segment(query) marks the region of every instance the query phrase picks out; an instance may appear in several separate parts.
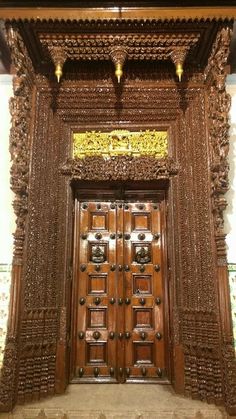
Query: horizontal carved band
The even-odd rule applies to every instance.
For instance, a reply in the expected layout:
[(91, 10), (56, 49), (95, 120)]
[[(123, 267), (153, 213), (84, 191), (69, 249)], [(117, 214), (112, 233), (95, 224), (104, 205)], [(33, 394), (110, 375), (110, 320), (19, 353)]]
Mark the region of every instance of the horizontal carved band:
[(147, 180), (168, 179), (178, 173), (178, 166), (171, 158), (157, 159), (153, 157), (139, 157), (117, 156), (109, 159), (105, 159), (101, 157), (87, 157), (83, 159), (68, 159), (61, 169), (61, 173), (75, 180), (91, 180), (95, 181), (118, 180)]

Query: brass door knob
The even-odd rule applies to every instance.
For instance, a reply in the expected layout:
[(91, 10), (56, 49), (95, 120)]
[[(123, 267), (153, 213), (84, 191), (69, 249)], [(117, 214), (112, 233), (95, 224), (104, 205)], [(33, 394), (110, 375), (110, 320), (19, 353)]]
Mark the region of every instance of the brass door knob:
[(100, 232), (95, 234), (95, 238), (98, 240), (101, 240), (102, 238), (102, 234)]
[(144, 272), (145, 270), (145, 265), (141, 265), (140, 268), (140, 272)]
[(94, 375), (96, 378), (99, 374), (99, 369), (100, 368), (96, 367), (94, 369)]
[(120, 231), (117, 235), (120, 240), (123, 236), (123, 235)]
[(128, 272), (130, 269), (129, 265), (124, 265), (124, 271)]
[(123, 304), (123, 299), (121, 298), (118, 299), (118, 304), (121, 305)]
[(109, 338), (113, 340), (115, 338), (115, 334), (112, 330), (109, 334)]
[(99, 272), (101, 268), (100, 265), (96, 265), (95, 268), (96, 271)]
[(159, 305), (161, 304), (161, 298), (159, 297), (158, 296), (155, 300), (156, 304)]
[(144, 233), (140, 233), (139, 235), (138, 233), (138, 239), (140, 240), (144, 240), (146, 236), (145, 235)]
[(114, 240), (116, 236), (115, 233), (111, 233), (110, 235), (110, 239)]
[(111, 203), (110, 207), (111, 209), (115, 209), (116, 208), (116, 204), (115, 203)]
[(101, 334), (99, 331), (95, 331), (93, 334), (93, 338), (97, 340), (100, 338)]
[(161, 368), (157, 368), (156, 372), (158, 377), (162, 377), (162, 373), (163, 375), (162, 370)]
[(126, 332), (125, 333), (125, 338), (128, 339), (131, 337), (131, 333), (128, 331)]
[(157, 332), (156, 335), (155, 335), (158, 340), (161, 340), (162, 336), (163, 335), (159, 332)]
[(87, 203), (83, 203), (82, 206), (83, 209), (87, 209), (88, 208), (88, 204)]
[(110, 270), (114, 272), (116, 270), (116, 266), (117, 265), (113, 264), (110, 266)]
[(118, 335), (119, 339), (122, 339), (123, 337), (123, 333), (121, 331)]
[(129, 240), (131, 237), (132, 236), (128, 233), (124, 233), (126, 234), (124, 236), (125, 240)]
[(131, 368), (126, 368), (125, 373), (126, 371), (126, 376), (129, 377), (131, 372), (130, 369)]
[(154, 266), (155, 271), (157, 272), (161, 271), (159, 270), (161, 269), (159, 264), (158, 264)]
[(131, 301), (130, 298), (125, 298), (125, 304), (128, 305), (129, 305)]
[(81, 272), (87, 271), (86, 270), (86, 264), (81, 264), (80, 267)]
[(115, 304), (115, 300), (116, 301), (114, 297), (113, 296), (110, 300), (110, 304), (113, 304), (111, 305)]
[(99, 297), (95, 297), (94, 300), (95, 305), (99, 305), (101, 302), (101, 298)]
[(78, 370), (79, 374), (79, 377), (82, 377), (84, 373), (84, 368), (79, 368), (79, 372)]
[(82, 296), (79, 300), (80, 305), (84, 305), (86, 301), (87, 300), (83, 297)]
[(140, 336), (142, 340), (145, 340), (147, 335), (146, 334), (145, 332), (140, 332)]
[(145, 305), (146, 301), (146, 299), (144, 298), (140, 298), (139, 301), (141, 305)]
[(120, 264), (118, 268), (120, 272), (121, 271), (123, 270), (123, 266), (121, 265)]
[(85, 335), (86, 334), (82, 331), (81, 331), (78, 333), (79, 339), (83, 339)]
[(160, 237), (160, 233), (154, 233), (153, 235), (153, 239), (158, 240)]
[(86, 240), (88, 235), (86, 233), (82, 233), (81, 236), (82, 239), (85, 240)]
[(123, 368), (119, 368), (119, 374), (122, 378), (123, 374)]

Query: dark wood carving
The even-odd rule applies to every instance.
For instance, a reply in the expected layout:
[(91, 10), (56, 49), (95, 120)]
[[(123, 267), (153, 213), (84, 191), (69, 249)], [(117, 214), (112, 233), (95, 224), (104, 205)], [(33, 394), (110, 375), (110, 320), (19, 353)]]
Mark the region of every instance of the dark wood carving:
[[(27, 53), (18, 33), (9, 28), (10, 44), (17, 71), (14, 100), (11, 105), (13, 120), (11, 147), (13, 157), (12, 184), (16, 195), (15, 208), (17, 216), (17, 226), (14, 259), (19, 265), (14, 273), (17, 284), (22, 283), (20, 307), (12, 304), (12, 323), (9, 328), (1, 385), (1, 410), (9, 410), (17, 397), (18, 401), (32, 400), (54, 392), (63, 392), (69, 380), (71, 344), (70, 335), (71, 295), (75, 295), (72, 273), (72, 236), (73, 202), (71, 183), (91, 181), (99, 186), (99, 182), (149, 182), (165, 180), (165, 188), (169, 183), (168, 202), (167, 240), (169, 263), (170, 324), (173, 384), (176, 391), (196, 398), (226, 405), (230, 413), (235, 412), (235, 378), (229, 296), (227, 285), (225, 240), (223, 228), (223, 210), (226, 205), (224, 194), (228, 186), (228, 122), (229, 98), (225, 91), (226, 62), (230, 35), (227, 22), (188, 22), (187, 27), (192, 29), (195, 23), (203, 39), (209, 39), (208, 49), (198, 43), (194, 54), (186, 56), (187, 69), (183, 84), (177, 84), (173, 64), (131, 62), (125, 64), (124, 81), (118, 88), (113, 79), (114, 68), (101, 60), (99, 65), (84, 61), (78, 65), (69, 60), (64, 64), (64, 80), (60, 85), (54, 82), (53, 66), (37, 35), (52, 28), (55, 36), (60, 32), (60, 22), (38, 22), (14, 22), (13, 26), (19, 29), (38, 73), (34, 81)], [(165, 159), (118, 157), (105, 161), (99, 157), (71, 160), (72, 132), (89, 130), (134, 129), (147, 129), (167, 129), (169, 138), (169, 157)], [(143, 22), (122, 21), (119, 31), (142, 32)], [(96, 33), (96, 22), (80, 22), (80, 31)], [(100, 27), (117, 34), (118, 22), (103, 22)], [(159, 22), (149, 20), (145, 30), (155, 30)], [(64, 22), (62, 27), (75, 31), (76, 22)], [(12, 300), (19, 302), (19, 292), (16, 286)], [(30, 173), (28, 173), (28, 144), (30, 149)], [(103, 289), (106, 285), (102, 277), (98, 286)], [(164, 22), (163, 31), (168, 31), (169, 22)], [(79, 377), (83, 377), (84, 371), (82, 366), (78, 372)], [(99, 368), (95, 367), (94, 375), (99, 377)], [(184, 30), (184, 22), (175, 24)], [(29, 115), (34, 115), (30, 129)], [(144, 378), (147, 373), (144, 367), (141, 372)], [(24, 263), (23, 275), (21, 269), (22, 259)], [(145, 335), (140, 336), (141, 341), (145, 342)], [(27, 244), (24, 238), (27, 230)]]
[(112, 181), (118, 180), (123, 181), (129, 180), (140, 181), (146, 180), (146, 181), (162, 179), (168, 180), (172, 176), (176, 175), (178, 171), (178, 165), (172, 158), (158, 159), (151, 157), (139, 157), (120, 156), (105, 160), (101, 157), (87, 157), (83, 159), (70, 159), (62, 166), (61, 171), (64, 174), (75, 180)]
[(224, 228), (224, 216), (223, 212), (227, 205), (226, 199), (224, 195), (227, 191), (229, 186), (228, 174), (229, 170), (228, 156), (229, 146), (229, 111), (231, 102), (230, 95), (226, 92), (225, 83), (227, 72), (227, 59), (229, 52), (229, 48), (231, 37), (230, 29), (224, 28), (218, 35), (205, 73), (209, 83), (209, 97), (208, 104), (209, 126), (209, 139), (211, 150), (211, 196), (217, 261), (219, 302), (221, 322), (221, 342), (223, 378), (224, 397), (228, 412), (235, 413), (236, 397), (236, 364), (235, 355), (232, 344), (233, 339), (231, 323), (229, 293), (229, 289), (227, 267), (227, 253)]
[(16, 386), (18, 367), (18, 360), (20, 352), (19, 341), (19, 324), (21, 313), (20, 301), (22, 290), (22, 274), (26, 227), (26, 221), (28, 209), (29, 165), (31, 122), (32, 112), (31, 114), (34, 79), (34, 73), (31, 61), (22, 39), (17, 30), (8, 29), (8, 44), (11, 50), (12, 58), (15, 70), (15, 75), (13, 81), (13, 85), (14, 95), (10, 101), (11, 122), (10, 141), (9, 147), (12, 161), (11, 174), (11, 188), (14, 193), (13, 207), (16, 217), (16, 229), (14, 235), (14, 248), (13, 253), (12, 276), (11, 296), (9, 312), (9, 322), (5, 350), (3, 366), (0, 377), (0, 411), (7, 409), (10, 410), (17, 399)]

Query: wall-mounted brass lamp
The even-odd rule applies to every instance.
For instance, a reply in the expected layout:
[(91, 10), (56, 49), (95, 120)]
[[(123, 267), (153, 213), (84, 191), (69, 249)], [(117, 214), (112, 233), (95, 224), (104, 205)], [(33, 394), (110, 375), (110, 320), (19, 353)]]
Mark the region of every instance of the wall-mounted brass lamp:
[(123, 67), (125, 60), (127, 56), (127, 52), (124, 47), (119, 46), (115, 46), (117, 47), (112, 48), (110, 52), (110, 55), (113, 62), (115, 66), (115, 75), (118, 81), (119, 84), (123, 73)]
[(54, 73), (57, 78), (58, 84), (63, 74), (63, 66), (65, 62), (67, 57), (65, 51), (60, 47), (54, 46), (50, 48), (50, 51), (51, 57), (55, 66), (55, 73)]
[(188, 48), (184, 47), (174, 49), (171, 53), (171, 58), (173, 62), (175, 64), (176, 72), (177, 77), (178, 75), (179, 82), (182, 80), (183, 70), (184, 61), (188, 50)]

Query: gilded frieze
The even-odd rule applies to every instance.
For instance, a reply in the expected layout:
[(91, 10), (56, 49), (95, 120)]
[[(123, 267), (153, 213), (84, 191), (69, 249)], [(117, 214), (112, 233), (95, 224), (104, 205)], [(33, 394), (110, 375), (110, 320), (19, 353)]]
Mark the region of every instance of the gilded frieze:
[(73, 158), (83, 158), (89, 156), (98, 156), (109, 157), (123, 155), (138, 157), (143, 156), (152, 156), (158, 158), (163, 158), (168, 156), (168, 139), (166, 131), (149, 130), (137, 132), (133, 132), (126, 130), (114, 130), (113, 132), (107, 133), (98, 132), (94, 131), (82, 133), (75, 133), (73, 136)]

